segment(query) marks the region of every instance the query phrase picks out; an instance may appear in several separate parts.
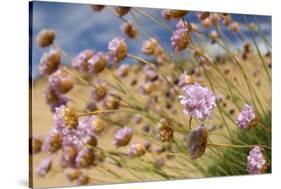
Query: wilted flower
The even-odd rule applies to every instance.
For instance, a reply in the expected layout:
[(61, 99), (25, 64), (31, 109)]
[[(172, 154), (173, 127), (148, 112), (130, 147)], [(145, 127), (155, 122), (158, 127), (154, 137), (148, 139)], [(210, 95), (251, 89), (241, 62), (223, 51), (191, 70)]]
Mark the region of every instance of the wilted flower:
[(36, 39), (37, 43), (38, 46), (42, 48), (47, 47), (52, 44), (55, 38), (55, 34), (54, 30), (50, 29), (42, 29), (38, 34)]
[(267, 168), (267, 165), (264, 154), (263, 153), (263, 149), (259, 146), (254, 146), (252, 150), (250, 152), (247, 158), (248, 161), (247, 165), (248, 171), (250, 174), (260, 174), (265, 172)]
[(125, 7), (117, 6), (119, 7), (115, 7), (114, 9), (117, 15), (121, 17), (127, 14), (129, 13), (127, 12), (129, 12), (131, 8), (129, 7)]
[(48, 157), (42, 160), (37, 167), (36, 171), (37, 175), (41, 177), (45, 177), (47, 173), (51, 170), (52, 164), (52, 157), (50, 157), (52, 156)]
[(67, 73), (64, 69), (60, 69), (48, 77), (48, 83), (49, 87), (55, 91), (57, 95), (58, 94), (64, 94), (68, 92), (73, 88), (74, 84), (74, 82), (72, 76)]
[(211, 38), (212, 43), (215, 43), (217, 41), (218, 37), (219, 37), (217, 32), (215, 31), (211, 31), (209, 34), (210, 40)]
[(119, 108), (120, 104), (120, 99), (118, 97), (111, 95), (109, 95), (105, 97), (103, 101), (103, 105), (105, 109), (110, 110), (114, 109), (114, 110)]
[(118, 69), (118, 75), (121, 77), (126, 77), (128, 75), (129, 71), (129, 65), (127, 64), (122, 64)]
[(70, 167), (76, 167), (75, 158), (76, 160), (77, 153), (78, 153), (76, 148), (75, 147), (71, 145), (66, 145), (68, 146), (64, 146), (61, 160), (61, 165), (63, 168)]
[(172, 36), (171, 38), (171, 42), (173, 50), (178, 53), (179, 52), (187, 48), (190, 42), (190, 37), (188, 33), (187, 29), (178, 29), (174, 31)]
[(145, 65), (143, 68), (145, 80), (148, 81), (154, 81), (158, 78), (158, 74), (156, 70), (153, 66), (149, 65)]
[(161, 13), (161, 14), (165, 19), (169, 19), (168, 20), (173, 18), (174, 19), (179, 19), (185, 16), (188, 12), (189, 11), (181, 10), (177, 10), (165, 9), (167, 10), (163, 10)]
[(77, 57), (76, 57), (72, 63), (72, 66), (76, 69), (82, 72), (88, 72), (89, 68), (88, 65), (88, 61), (94, 54), (93, 50), (87, 49), (79, 53)]
[(128, 149), (128, 153), (129, 157), (138, 157), (143, 156), (146, 152), (146, 150), (143, 144), (131, 144), (129, 148)]
[(113, 144), (117, 147), (126, 146), (131, 141), (133, 134), (133, 130), (131, 128), (126, 127), (119, 129), (114, 135), (114, 139)]
[(69, 181), (73, 181), (78, 179), (78, 177), (82, 174), (80, 170), (79, 169), (71, 168), (67, 168), (69, 169), (65, 169), (64, 173), (66, 177)]
[(149, 81), (148, 82), (144, 82), (141, 86), (141, 90), (143, 94), (147, 94), (148, 95), (152, 93), (155, 89), (156, 88), (154, 83)]
[(42, 151), (47, 152), (53, 153), (57, 151), (61, 148), (62, 144), (62, 137), (60, 133), (60, 132), (55, 129), (52, 129), (47, 136), (44, 141), (42, 147)]
[(95, 54), (88, 60), (88, 64), (89, 72), (95, 73), (99, 73), (104, 70), (104, 67), (105, 69), (107, 63), (107, 59), (105, 54), (101, 52), (99, 52)]
[(65, 95), (61, 94), (57, 94), (57, 92), (53, 89), (50, 87), (48, 87), (46, 91), (45, 90), (44, 95), (46, 102), (49, 106), (51, 111), (54, 113), (56, 108), (57, 108), (63, 105), (66, 105), (68, 101), (68, 99)]
[(94, 115), (90, 115), (92, 116), (84, 116), (80, 119), (79, 120), (78, 129), (79, 129), (86, 132), (86, 134), (90, 135), (94, 135), (94, 136), (99, 134), (103, 131), (106, 126), (106, 122), (102, 119)]
[(245, 104), (242, 110), (238, 115), (236, 119), (236, 124), (238, 124), (241, 129), (245, 129), (249, 128), (254, 127), (256, 126), (258, 121), (258, 117), (256, 117), (255, 113), (252, 106)]
[(206, 28), (210, 28), (212, 24), (211, 18), (207, 17), (209, 18), (204, 19), (202, 22), (203, 26)]
[(93, 160), (93, 154), (91, 150), (87, 148), (82, 148), (78, 153), (75, 160), (76, 164), (76, 166), (81, 168), (85, 168), (90, 166)]
[(117, 64), (123, 60), (127, 56), (128, 50), (127, 44), (125, 43), (125, 39), (124, 39), (121, 37), (115, 37), (110, 41), (108, 45), (109, 53), (109, 59), (112, 64)]
[(210, 13), (208, 12), (199, 12), (197, 15), (200, 20), (204, 20), (208, 18), (210, 15)]
[(91, 5), (92, 10), (96, 12), (98, 12), (102, 11), (105, 7), (104, 5)]
[(205, 152), (207, 145), (208, 134), (208, 130), (206, 126), (202, 124), (196, 128), (192, 130), (188, 136), (187, 141), (187, 145), (188, 151), (192, 158), (193, 159), (200, 158)]
[(137, 29), (133, 24), (126, 22), (124, 22), (120, 27), (120, 28), (128, 37), (134, 39), (132, 38), (136, 38), (138, 34), (138, 30)]
[(41, 75), (43, 75), (47, 76), (55, 72), (59, 67), (61, 59), (61, 54), (60, 50), (56, 49), (50, 49), (47, 53), (45, 52), (41, 58), (39, 66), (39, 71)]
[(223, 17), (223, 23), (225, 26), (229, 26), (232, 21), (231, 15), (229, 14), (225, 15)]
[(191, 85), (195, 83), (193, 82), (195, 82), (193, 77), (191, 75), (187, 75), (186, 72), (182, 74), (181, 74), (179, 78), (178, 85), (178, 86), (182, 88), (183, 87), (187, 85)]
[(77, 185), (85, 185), (89, 183), (90, 178), (89, 177), (82, 174), (81, 173), (77, 180)]
[(56, 129), (60, 131), (65, 128), (76, 128), (78, 124), (78, 116), (76, 112), (72, 108), (65, 106), (59, 106), (61, 107), (57, 108), (56, 109), (54, 116), (55, 125)]
[(182, 88), (183, 94), (184, 92), (183, 96), (179, 96), (180, 102), (184, 107), (184, 114), (200, 120), (203, 121), (210, 118), (211, 116), (212, 111), (216, 106), (216, 98), (214, 94), (205, 87), (202, 87), (199, 83), (195, 83), (192, 85), (187, 85)]
[(98, 80), (99, 81), (95, 81), (94, 85), (93, 83), (93, 88), (91, 92), (91, 98), (95, 99), (94, 100), (99, 102), (99, 101), (103, 100), (107, 93), (107, 90), (106, 83)]
[(142, 52), (148, 55), (150, 55), (154, 53), (156, 48), (157, 48), (158, 44), (157, 40), (155, 38), (151, 38), (148, 40), (144, 41), (144, 43), (142, 45)]
[(41, 149), (43, 142), (41, 138), (37, 137), (32, 137), (32, 141), (31, 139), (32, 145), (31, 143), (32, 149), (32, 154), (35, 154), (40, 152), (41, 150)]
[(168, 141), (172, 141), (173, 139), (174, 132), (172, 128), (171, 129), (171, 125), (170, 120), (165, 119), (161, 119), (159, 125), (158, 124), (159, 130), (159, 136), (161, 140), (161, 141), (165, 142)]
[(239, 32), (239, 23), (237, 22), (233, 22), (230, 26), (231, 31), (235, 33)]

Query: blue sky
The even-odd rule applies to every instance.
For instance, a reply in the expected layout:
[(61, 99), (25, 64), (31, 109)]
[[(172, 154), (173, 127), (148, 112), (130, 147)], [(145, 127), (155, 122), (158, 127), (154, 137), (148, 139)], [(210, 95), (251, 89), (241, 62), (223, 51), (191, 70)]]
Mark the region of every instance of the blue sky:
[[(127, 39), (120, 31), (120, 26), (123, 22), (120, 18), (116, 17), (108, 8), (99, 13), (93, 12), (90, 6), (86, 4), (58, 3), (50, 2), (43, 2), (35, 1), (30, 11), (32, 12), (32, 21), (30, 24), (32, 31), (30, 35), (32, 46), (32, 68), (31, 74), (33, 79), (38, 76), (38, 66), (41, 56), (46, 49), (41, 49), (36, 46), (36, 36), (39, 31), (44, 28), (53, 28), (57, 33), (55, 43), (64, 49), (70, 56), (74, 57), (81, 51), (85, 49), (93, 49), (97, 51), (107, 51), (107, 44), (109, 40), (118, 35), (125, 37), (128, 44), (130, 53), (141, 55), (140, 52), (141, 44), (144, 39), (143, 36), (136, 40)], [(146, 27), (149, 31), (157, 35), (167, 49), (171, 50), (170, 41), (171, 33), (148, 19), (134, 12), (134, 14)], [(271, 41), (271, 16), (255, 16), (247, 15), (247, 18), (251, 21), (257, 20), (265, 36)], [(160, 18), (161, 9), (153, 9), (143, 8), (141, 9), (156, 17)], [(195, 22), (197, 21), (194, 14), (188, 14), (185, 20)], [(244, 18), (240, 15), (231, 15), (236, 20), (244, 23)], [(223, 32), (235, 42), (235, 38), (231, 37), (230, 33), (226, 30)], [(132, 15), (127, 15), (123, 18), (133, 21)], [(166, 23), (175, 28), (176, 21)], [(215, 46), (210, 48), (215, 50)], [(246, 28), (241, 28), (244, 29), (246, 32)], [(245, 34), (248, 35), (247, 31)]]

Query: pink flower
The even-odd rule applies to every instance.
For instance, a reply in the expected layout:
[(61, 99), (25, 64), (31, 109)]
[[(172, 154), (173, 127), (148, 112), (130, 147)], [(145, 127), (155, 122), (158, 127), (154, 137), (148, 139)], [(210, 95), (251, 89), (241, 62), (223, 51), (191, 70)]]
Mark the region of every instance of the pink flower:
[(207, 118), (210, 119), (212, 111), (216, 106), (216, 99), (215, 95), (211, 92), (206, 87), (202, 87), (199, 83), (196, 83), (192, 85), (186, 85), (186, 86), (182, 88), (183, 94), (183, 96), (179, 96), (180, 102), (184, 107), (183, 113), (194, 118), (196, 118), (202, 121), (206, 120)]
[(256, 126), (257, 122), (257, 118), (253, 109), (253, 107), (247, 104), (245, 104), (242, 110), (239, 114), (236, 119), (236, 124), (238, 124), (241, 129), (245, 129)]
[(248, 172), (251, 174), (260, 174), (265, 172), (267, 167), (267, 165), (263, 152), (262, 153), (263, 149), (262, 148), (258, 146), (254, 146), (254, 147), (250, 152), (248, 157), (247, 158), (248, 163), (247, 161)]
[(37, 175), (41, 177), (47, 176), (46, 175), (50, 170), (52, 166), (52, 157), (47, 157), (47, 158), (42, 160), (39, 164), (36, 170)]
[(83, 51), (78, 54), (78, 55), (72, 63), (72, 66), (76, 69), (82, 72), (88, 72), (89, 68), (88, 65), (88, 61), (94, 54), (93, 50), (87, 49)]
[(121, 62), (127, 56), (128, 50), (127, 44), (125, 43), (125, 39), (119, 36), (114, 38), (109, 42), (108, 46), (109, 52), (109, 54), (108, 52), (110, 62), (113, 64), (117, 64)]
[(119, 129), (114, 135), (114, 139), (113, 144), (118, 147), (122, 146), (126, 146), (131, 140), (132, 139), (133, 131), (131, 128), (125, 127), (126, 128)]
[(187, 48), (189, 44), (190, 40), (190, 38), (187, 32), (188, 32), (187, 29), (181, 28), (179, 29), (178, 29), (174, 31), (172, 36), (171, 38), (171, 42), (173, 50), (178, 53), (179, 52)]

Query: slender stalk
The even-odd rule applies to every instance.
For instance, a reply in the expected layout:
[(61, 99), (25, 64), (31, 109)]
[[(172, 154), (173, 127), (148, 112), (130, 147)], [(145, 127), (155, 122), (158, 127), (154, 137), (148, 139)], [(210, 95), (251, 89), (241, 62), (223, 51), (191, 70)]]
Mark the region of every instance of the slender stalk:
[[(257, 145), (241, 145), (227, 144), (219, 144), (213, 143), (209, 143), (206, 145), (217, 147), (225, 147), (240, 148), (252, 148)], [(264, 145), (259, 145), (258, 143), (258, 146), (260, 146), (264, 148), (271, 149), (271, 147)]]

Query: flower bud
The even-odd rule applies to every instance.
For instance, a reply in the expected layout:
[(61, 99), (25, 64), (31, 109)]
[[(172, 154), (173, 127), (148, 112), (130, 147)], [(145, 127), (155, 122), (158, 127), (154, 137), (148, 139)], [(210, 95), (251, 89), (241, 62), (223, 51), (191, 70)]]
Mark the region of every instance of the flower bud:
[(204, 125), (202, 124), (196, 128), (192, 130), (188, 136), (187, 141), (187, 145), (188, 151), (192, 158), (193, 159), (200, 158), (205, 152), (207, 146), (208, 132), (207, 127)]
[(42, 48), (47, 47), (52, 44), (55, 38), (55, 32), (53, 30), (49, 29), (42, 29), (38, 34), (36, 39), (37, 43), (38, 46)]

